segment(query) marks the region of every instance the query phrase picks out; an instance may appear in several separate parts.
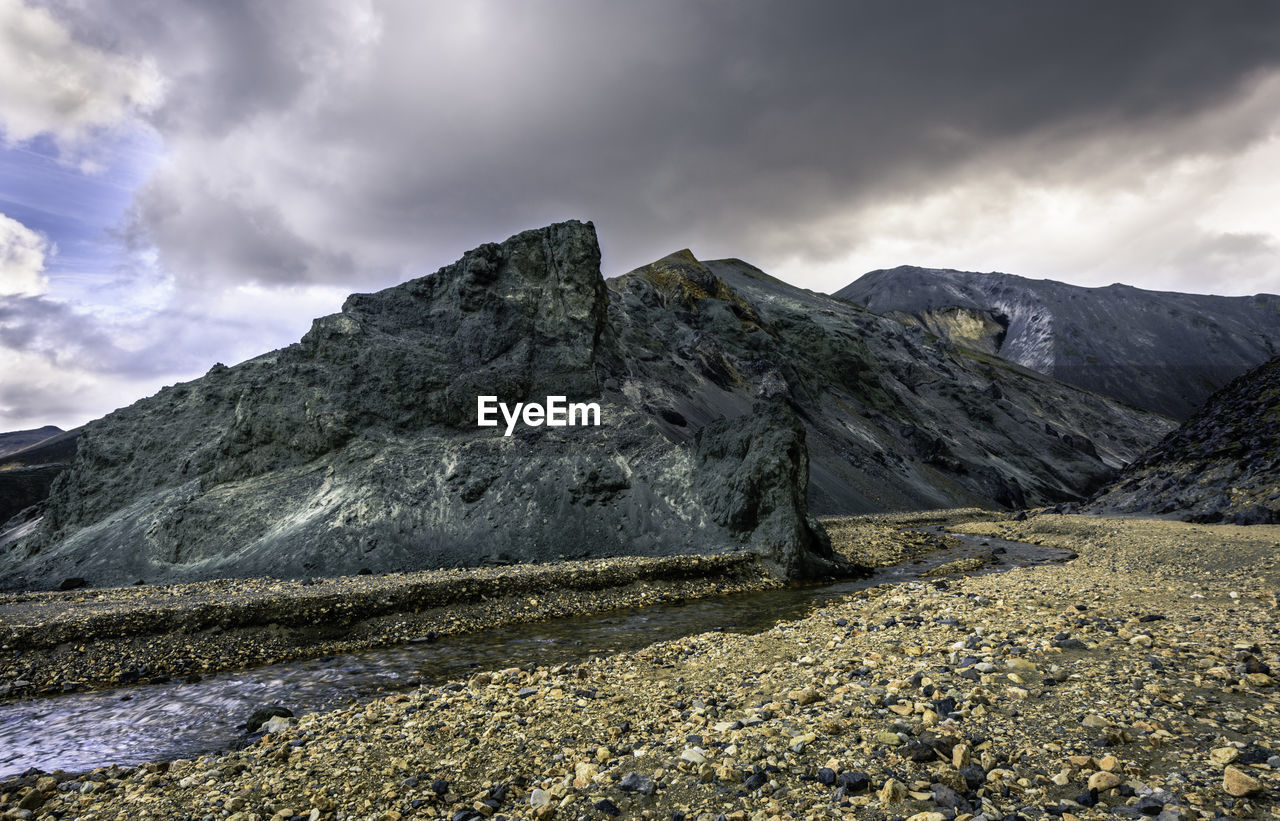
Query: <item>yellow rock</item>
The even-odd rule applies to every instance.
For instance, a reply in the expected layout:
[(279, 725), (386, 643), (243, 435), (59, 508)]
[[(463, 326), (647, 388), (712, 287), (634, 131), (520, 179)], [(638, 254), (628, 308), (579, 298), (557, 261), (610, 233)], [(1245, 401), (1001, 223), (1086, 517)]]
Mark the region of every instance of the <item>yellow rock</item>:
[(1226, 765), (1235, 762), (1239, 757), (1239, 750), (1234, 747), (1224, 747), (1215, 749), (1210, 752), (1210, 757), (1213, 762), (1220, 765)]
[(1088, 788), (1103, 791), (1117, 787), (1122, 783), (1122, 779), (1114, 773), (1103, 771), (1092, 774), (1087, 783)]
[(1262, 785), (1259, 780), (1248, 775), (1237, 767), (1227, 766), (1224, 771), (1223, 788), (1229, 795), (1236, 797), (1247, 797), (1262, 792)]
[(1113, 755), (1107, 755), (1098, 762), (1098, 768), (1103, 771), (1112, 772), (1116, 771), (1119, 767), (1120, 763), (1118, 759)]
[(886, 804), (895, 803), (905, 798), (907, 791), (905, 785), (894, 779), (889, 779), (883, 786), (878, 794), (882, 803)]
[(796, 701), (798, 705), (805, 706), (822, 700), (822, 696), (817, 691), (812, 688), (804, 688), (800, 690), (792, 691), (788, 694), (790, 698)]

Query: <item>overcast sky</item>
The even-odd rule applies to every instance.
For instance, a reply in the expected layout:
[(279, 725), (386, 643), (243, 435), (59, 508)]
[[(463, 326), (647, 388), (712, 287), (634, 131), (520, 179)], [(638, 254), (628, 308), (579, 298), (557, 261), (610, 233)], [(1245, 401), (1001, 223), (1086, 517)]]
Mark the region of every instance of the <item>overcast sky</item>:
[(1228, 294), (1280, 291), (1280, 2), (807, 2), (411, 1), (133, 2), (0, 0), (0, 431), (51, 423), (71, 427), (172, 383), (297, 340), (313, 317), (337, 310), (344, 296), (433, 271), (478, 244), (565, 218), (591, 219), (600, 234), (607, 277), (688, 246), (702, 259), (736, 255), (804, 288), (833, 291), (872, 269), (907, 264), (1014, 273), (1075, 283)]

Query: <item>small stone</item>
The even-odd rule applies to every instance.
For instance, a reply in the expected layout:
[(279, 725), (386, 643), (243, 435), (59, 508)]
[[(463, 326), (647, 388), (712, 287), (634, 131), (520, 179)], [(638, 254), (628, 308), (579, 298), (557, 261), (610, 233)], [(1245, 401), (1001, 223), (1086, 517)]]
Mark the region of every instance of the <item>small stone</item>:
[(1114, 788), (1118, 786), (1122, 783), (1122, 779), (1117, 775), (1113, 773), (1104, 771), (1100, 771), (1093, 774), (1089, 779), (1086, 786), (1091, 790), (1097, 790), (1100, 792)]
[(878, 794), (880, 801), (885, 804), (895, 803), (904, 799), (907, 793), (905, 785), (895, 779), (889, 779), (882, 787)]
[(875, 736), (875, 740), (879, 743), (884, 745), (893, 747), (900, 746), (903, 742), (897, 733), (887, 730), (879, 730)]
[(812, 687), (807, 687), (800, 690), (792, 691), (788, 696), (795, 701), (801, 706), (806, 706), (823, 700), (821, 695)]
[(958, 811), (969, 808), (967, 802), (952, 788), (943, 784), (932, 784), (932, 799), (937, 806)]
[(17, 809), (33, 811), (43, 806), (47, 799), (47, 795), (39, 790), (31, 789), (22, 799), (17, 802)]
[(837, 786), (844, 789), (847, 794), (854, 794), (862, 792), (870, 788), (871, 784), (871, 779), (867, 773), (860, 771), (849, 771), (840, 773), (837, 777), (836, 782)]
[(529, 803), (532, 807), (536, 808), (548, 805), (551, 799), (550, 795), (544, 790), (540, 788), (535, 788), (530, 794), (529, 799)]
[(1098, 768), (1103, 771), (1112, 772), (1116, 771), (1119, 767), (1120, 763), (1116, 756), (1112, 755), (1107, 755), (1098, 761)]
[(694, 764), (702, 764), (706, 762), (705, 751), (697, 747), (690, 747), (683, 750), (680, 756), (681, 760)]
[(1137, 811), (1144, 815), (1151, 816), (1159, 815), (1164, 810), (1164, 805), (1162, 801), (1152, 796), (1142, 796), (1134, 806)]
[(961, 743), (953, 746), (951, 759), (954, 767), (958, 770), (971, 762), (971, 751), (967, 744)]
[(1103, 728), (1109, 726), (1110, 722), (1103, 718), (1094, 714), (1089, 714), (1084, 717), (1081, 722), (1083, 726), (1093, 728)]
[(625, 791), (638, 793), (645, 795), (653, 795), (656, 790), (656, 786), (652, 778), (633, 771), (626, 774), (618, 783), (619, 788)]
[(986, 779), (986, 772), (980, 764), (972, 763), (961, 768), (959, 773), (970, 790), (975, 790), (985, 783)]
[(621, 815), (621, 811), (619, 807), (607, 798), (594, 802), (593, 807), (597, 810), (611, 817), (617, 817)]
[(947, 821), (947, 817), (943, 813), (934, 811), (931, 812), (927, 811), (918, 813), (908, 817), (906, 821)]
[(261, 731), (270, 734), (278, 733), (286, 729), (295, 721), (291, 718), (280, 716), (273, 716), (264, 723), (261, 727)]
[(1230, 795), (1236, 797), (1247, 797), (1260, 793), (1263, 789), (1260, 781), (1234, 766), (1227, 766), (1224, 771), (1223, 782), (1223, 789)]
[(1269, 687), (1275, 685), (1275, 680), (1270, 676), (1264, 673), (1246, 673), (1245, 680), (1251, 685), (1257, 687)]
[(1224, 766), (1235, 762), (1239, 757), (1239, 750), (1234, 747), (1223, 747), (1214, 749), (1210, 753), (1210, 758), (1214, 763)]
[(930, 745), (918, 742), (915, 742), (908, 745), (903, 754), (910, 760), (917, 763), (926, 763), (934, 760), (938, 757), (936, 752)]

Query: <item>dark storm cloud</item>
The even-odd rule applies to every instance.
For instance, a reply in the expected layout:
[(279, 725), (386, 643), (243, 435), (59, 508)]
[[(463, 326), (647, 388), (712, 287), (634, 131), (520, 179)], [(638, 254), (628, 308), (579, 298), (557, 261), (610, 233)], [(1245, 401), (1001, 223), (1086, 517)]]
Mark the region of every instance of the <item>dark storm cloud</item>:
[(1221, 105), (1280, 60), (1280, 5), (1272, 3), (1066, 2), (619, 3), (579, 2), (427, 4), (195, 3), (87, 10), (100, 19), (78, 18), (80, 35), (108, 47), (153, 57), (170, 86), (153, 118), (172, 156), (139, 196), (133, 235), (158, 247), (165, 265), (185, 283), (249, 280), (271, 283), (394, 279), (409, 266), (442, 264), (465, 247), (569, 215), (597, 220), (614, 273), (685, 243), (750, 258), (838, 253), (859, 237), (819, 237), (810, 226), (835, 211), (853, 211), (886, 196), (930, 190), (974, 163), (996, 160), (1010, 173), (1055, 179), (1079, 177), (1079, 147), (1108, 144), (1153, 164), (1178, 155), (1234, 152), (1259, 137), (1269, 122), (1235, 122), (1230, 129), (1181, 133), (1169, 127)]

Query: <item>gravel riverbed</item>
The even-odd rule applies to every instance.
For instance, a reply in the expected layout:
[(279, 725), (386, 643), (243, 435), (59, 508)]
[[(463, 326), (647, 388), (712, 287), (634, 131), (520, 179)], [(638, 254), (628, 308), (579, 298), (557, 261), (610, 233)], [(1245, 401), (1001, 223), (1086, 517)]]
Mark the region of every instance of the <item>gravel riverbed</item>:
[[(1280, 528), (1195, 525), (1174, 522), (1045, 515), (1022, 521), (968, 522), (956, 530), (1065, 548), (1079, 554), (1073, 562), (874, 588), (757, 635), (709, 633), (565, 665), (494, 670), (326, 713), (272, 721), (268, 733), (243, 751), (76, 775), (32, 775), (0, 785), (0, 812), (5, 818), (381, 819), (580, 818), (729, 819), (792, 818), (1027, 819), (1275, 817), (1280, 785), (1280, 701), (1274, 675), (1280, 668)], [(865, 539), (886, 538), (863, 523)]]

